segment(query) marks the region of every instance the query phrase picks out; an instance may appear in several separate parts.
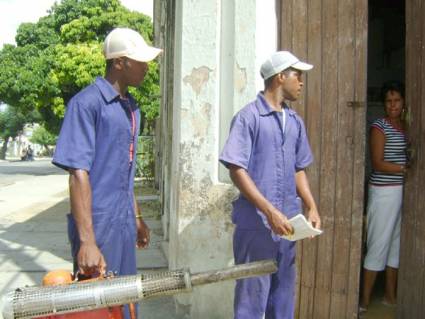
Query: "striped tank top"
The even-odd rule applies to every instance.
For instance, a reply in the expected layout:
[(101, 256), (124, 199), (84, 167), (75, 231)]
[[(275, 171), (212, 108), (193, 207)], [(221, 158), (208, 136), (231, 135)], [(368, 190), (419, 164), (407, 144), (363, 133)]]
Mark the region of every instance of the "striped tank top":
[[(402, 165), (406, 165), (407, 161), (407, 154), (406, 150), (407, 146), (407, 142), (405, 132), (392, 126), (384, 117), (375, 121), (371, 126), (371, 128), (375, 128), (381, 131), (385, 136), (384, 157), (384, 161), (390, 162)], [(389, 173), (372, 170), (370, 177), (369, 183), (373, 185), (383, 186), (390, 185), (402, 185), (404, 181), (404, 177), (402, 173)]]

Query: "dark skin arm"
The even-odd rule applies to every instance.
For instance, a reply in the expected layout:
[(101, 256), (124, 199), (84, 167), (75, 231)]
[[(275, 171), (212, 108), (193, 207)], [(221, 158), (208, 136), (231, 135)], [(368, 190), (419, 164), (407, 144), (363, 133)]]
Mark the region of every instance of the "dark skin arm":
[(143, 220), (142, 216), (141, 215), (141, 211), (137, 203), (135, 196), (133, 196), (134, 209), (136, 217), (137, 237), (137, 239), (136, 244), (137, 248), (145, 248), (149, 245), (150, 237), (150, 231), (148, 227)]
[(293, 233), (293, 229), (285, 215), (272, 205), (260, 192), (246, 170), (238, 166), (230, 164), (229, 169), (230, 177), (235, 185), (240, 191), (243, 196), (265, 215), (271, 228), (276, 235), (289, 235)]
[(75, 221), (80, 241), (80, 248), (76, 258), (80, 273), (88, 276), (93, 275), (98, 273), (101, 274), (105, 273), (106, 265), (104, 258), (97, 245), (93, 229), (91, 204), (92, 206), (92, 194), (88, 171), (78, 169), (76, 170), (70, 170), (69, 184), (70, 190), (71, 211)]
[(372, 127), (370, 134), (370, 144), (371, 160), (373, 169), (380, 172), (389, 173), (406, 173), (407, 168), (403, 165), (398, 164), (385, 161), (384, 162), (384, 158), (385, 136), (383, 132), (376, 128)]
[(320, 229), (321, 227), (321, 222), (317, 207), (311, 192), (307, 176), (304, 170), (299, 170), (295, 175), (296, 186), (298, 195), (300, 196), (304, 203), (307, 209), (306, 215), (308, 221), (312, 223), (313, 227)]

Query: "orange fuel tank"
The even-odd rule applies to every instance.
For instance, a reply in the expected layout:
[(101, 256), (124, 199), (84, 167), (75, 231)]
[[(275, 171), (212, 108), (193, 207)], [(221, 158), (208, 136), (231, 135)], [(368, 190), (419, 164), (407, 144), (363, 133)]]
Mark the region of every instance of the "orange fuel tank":
[[(41, 317), (37, 317), (37, 319), (123, 319), (123, 306), (114, 306), (116, 307), (111, 307), (99, 309), (88, 311), (78, 312), (66, 314), (45, 316)], [(44, 286), (61, 285), (72, 283), (74, 280), (73, 275), (69, 271), (65, 270), (54, 270), (46, 274), (43, 278), (42, 283)], [(135, 319), (134, 310), (134, 306), (130, 304), (130, 310), (131, 314)], [(92, 280), (102, 280), (100, 279), (89, 279)]]

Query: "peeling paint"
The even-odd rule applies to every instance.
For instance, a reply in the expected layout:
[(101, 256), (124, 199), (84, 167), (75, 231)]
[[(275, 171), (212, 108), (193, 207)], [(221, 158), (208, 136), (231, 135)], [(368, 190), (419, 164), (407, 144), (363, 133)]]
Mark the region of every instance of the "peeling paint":
[(193, 68), (191, 74), (184, 77), (183, 81), (185, 84), (189, 84), (195, 92), (198, 97), (200, 93), (202, 88), (209, 80), (209, 75), (212, 70), (205, 66), (202, 66), (198, 68)]
[[(205, 103), (201, 108), (199, 113), (194, 114), (193, 118), (192, 119), (193, 133), (195, 138), (199, 138), (203, 140), (204, 140), (208, 135), (209, 126), (211, 114), (212, 105), (209, 103)], [(201, 144), (203, 144), (203, 141), (202, 142)]]
[(180, 144), (181, 158), (179, 167), (181, 175), (179, 195), (180, 193), (179, 208), (182, 217), (190, 219), (194, 222), (193, 217), (199, 221), (207, 219), (214, 222), (219, 228), (219, 233), (228, 231), (232, 227), (230, 218), (231, 204), (232, 200), (237, 194), (236, 189), (230, 185), (215, 185), (212, 180), (208, 172), (195, 172), (197, 164), (193, 162), (193, 158), (196, 158), (195, 154), (200, 151), (194, 147), (194, 142), (189, 143), (184, 143)]
[(247, 75), (246, 68), (241, 68), (237, 62), (236, 64), (236, 68), (234, 76), (234, 83), (236, 90), (240, 93), (242, 93), (246, 87), (247, 85)]

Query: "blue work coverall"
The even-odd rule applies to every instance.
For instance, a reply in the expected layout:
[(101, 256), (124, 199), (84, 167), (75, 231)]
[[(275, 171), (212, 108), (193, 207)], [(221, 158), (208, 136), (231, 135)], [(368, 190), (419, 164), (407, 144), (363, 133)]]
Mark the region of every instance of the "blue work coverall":
[[(134, 145), (133, 155), (137, 150), (137, 137), (139, 133), (140, 121), (140, 112), (133, 98), (128, 93), (128, 99), (122, 99), (119, 94), (109, 82), (101, 77), (97, 77), (95, 82), (84, 89), (74, 96), (68, 104), (53, 158), (53, 164), (65, 169), (81, 169), (88, 172), (92, 191), (92, 213), (93, 225), (96, 242), (104, 257), (107, 264), (107, 271), (111, 271), (118, 275), (128, 275), (136, 273), (136, 241), (137, 235), (134, 209), (133, 194), (135, 167), (135, 160), (130, 162), (130, 143)], [(71, 212), (68, 216), (68, 233), (72, 250), (72, 255), (75, 262), (79, 248), (79, 238), (75, 222)], [(133, 130), (133, 121), (135, 125)]]
[[(296, 192), (295, 173), (311, 164), (313, 159), (304, 124), (295, 111), (285, 106), (283, 112), (278, 112), (272, 109), (265, 99), (263, 94), (259, 93), (256, 99), (240, 110), (233, 118), (229, 135), (219, 159), (227, 167), (232, 164), (245, 169), (259, 190), (272, 204), (289, 218), (302, 212), (301, 201)], [(241, 194), (233, 203), (232, 219), (235, 226), (233, 245), (235, 263), (238, 264), (267, 259), (275, 259), (278, 264), (278, 271), (274, 274), (253, 278), (238, 280), (235, 289), (234, 318), (270, 319), (291, 319), (294, 315), (295, 283), (296, 276), (295, 259), (295, 243), (283, 239), (272, 232), (264, 215)]]

